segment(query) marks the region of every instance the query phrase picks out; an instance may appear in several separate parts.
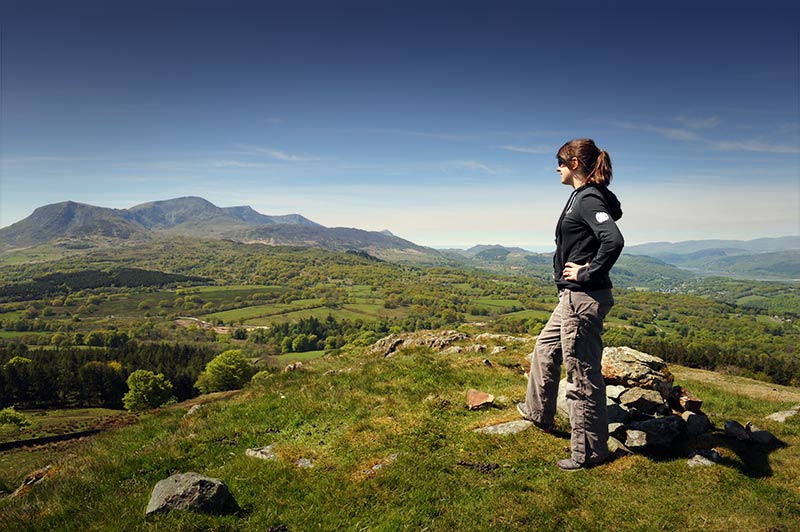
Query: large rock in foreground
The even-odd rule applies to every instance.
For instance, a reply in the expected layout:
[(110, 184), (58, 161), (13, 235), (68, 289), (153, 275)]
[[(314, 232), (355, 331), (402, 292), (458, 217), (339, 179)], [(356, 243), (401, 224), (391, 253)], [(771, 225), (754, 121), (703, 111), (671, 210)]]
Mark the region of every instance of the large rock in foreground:
[(668, 369), (666, 363), (661, 359), (628, 347), (609, 347), (604, 349), (602, 360), (602, 373), (606, 384), (621, 385), (631, 389), (635, 387), (659, 391), (663, 399), (668, 399), (672, 393), (674, 378)]
[(222, 480), (208, 477), (192, 472), (173, 475), (157, 483), (153, 491), (145, 514), (164, 513), (174, 510), (192, 510), (210, 514), (226, 514), (233, 513), (239, 510), (239, 506)]

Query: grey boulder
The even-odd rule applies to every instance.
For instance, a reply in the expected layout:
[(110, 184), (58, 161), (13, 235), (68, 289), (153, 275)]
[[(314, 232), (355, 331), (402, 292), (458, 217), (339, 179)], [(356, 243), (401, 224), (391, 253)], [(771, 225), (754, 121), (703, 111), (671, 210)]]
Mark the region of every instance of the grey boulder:
[(145, 514), (164, 513), (174, 510), (191, 510), (209, 514), (225, 514), (234, 513), (239, 510), (239, 506), (230, 492), (227, 486), (222, 480), (208, 477), (192, 472), (187, 472), (173, 475), (158, 482), (154, 488)]

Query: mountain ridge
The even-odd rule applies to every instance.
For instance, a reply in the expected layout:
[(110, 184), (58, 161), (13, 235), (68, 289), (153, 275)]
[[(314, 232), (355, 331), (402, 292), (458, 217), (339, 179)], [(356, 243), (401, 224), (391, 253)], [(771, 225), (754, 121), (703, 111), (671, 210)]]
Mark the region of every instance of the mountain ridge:
[(249, 206), (219, 207), (201, 197), (186, 196), (139, 204), (127, 209), (113, 209), (68, 201), (39, 207), (29, 217), (0, 230), (0, 251), (4, 251), (50, 244), (69, 249), (82, 249), (118, 245), (122, 243), (149, 240), (156, 236), (169, 235), (231, 240), (247, 243), (309, 246), (338, 251), (357, 250), (376, 255), (395, 256), (412, 255), (436, 262), (445, 260), (437, 250), (418, 245), (387, 232), (375, 232), (352, 228), (328, 228), (298, 214), (272, 216), (261, 214)]

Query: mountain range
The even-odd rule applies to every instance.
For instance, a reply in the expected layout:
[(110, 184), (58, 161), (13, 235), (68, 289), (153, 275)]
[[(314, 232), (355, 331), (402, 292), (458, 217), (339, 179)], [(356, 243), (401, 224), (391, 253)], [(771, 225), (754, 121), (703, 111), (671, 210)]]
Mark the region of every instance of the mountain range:
[(37, 208), (29, 217), (0, 230), (0, 251), (4, 251), (48, 244), (70, 249), (93, 248), (152, 239), (163, 236), (176, 235), (214, 239), (226, 239), (247, 243), (311, 246), (340, 251), (353, 249), (381, 255), (419, 254), (440, 257), (438, 251), (418, 245), (393, 235), (388, 231), (376, 232), (350, 228), (328, 228), (297, 214), (270, 216), (259, 213), (248, 206), (221, 208), (202, 198), (196, 197), (183, 197), (174, 199), (146, 203), (126, 209), (112, 209), (67, 201)]
[[(275, 216), (264, 215), (247, 206), (219, 207), (200, 197), (183, 197), (137, 205), (128, 209), (112, 209), (68, 201), (39, 207), (29, 217), (0, 230), (0, 254), (25, 253), (44, 248), (70, 252), (126, 245), (172, 236), (230, 240), (238, 242), (313, 247), (335, 251), (354, 251), (385, 260), (433, 264), (464, 264), (480, 268), (523, 271), (548, 278), (552, 275), (552, 254), (531, 252), (521, 248), (498, 245), (478, 245), (466, 250), (456, 249), (439, 250), (422, 246), (396, 236), (387, 230), (377, 232), (351, 228), (328, 228), (298, 214)], [(718, 275), (767, 280), (800, 280), (800, 235), (752, 240), (703, 240), (672, 243), (660, 242), (627, 246), (614, 271), (621, 286), (648, 286), (661, 288), (678, 284), (695, 274)]]

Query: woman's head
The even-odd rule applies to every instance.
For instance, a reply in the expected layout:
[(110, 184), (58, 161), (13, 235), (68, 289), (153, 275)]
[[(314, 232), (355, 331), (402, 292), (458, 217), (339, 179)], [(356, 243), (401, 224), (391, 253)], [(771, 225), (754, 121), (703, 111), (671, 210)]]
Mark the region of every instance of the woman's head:
[(564, 144), (557, 152), (559, 163), (563, 162), (573, 173), (581, 177), (585, 182), (604, 186), (610, 185), (612, 177), (612, 166), (609, 154), (605, 151), (598, 148), (592, 139), (574, 139)]

